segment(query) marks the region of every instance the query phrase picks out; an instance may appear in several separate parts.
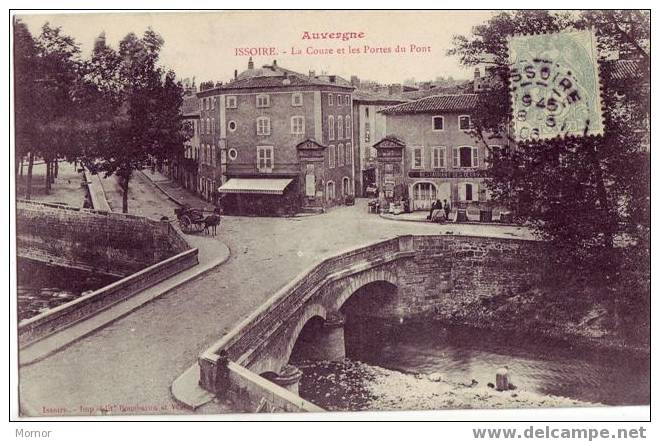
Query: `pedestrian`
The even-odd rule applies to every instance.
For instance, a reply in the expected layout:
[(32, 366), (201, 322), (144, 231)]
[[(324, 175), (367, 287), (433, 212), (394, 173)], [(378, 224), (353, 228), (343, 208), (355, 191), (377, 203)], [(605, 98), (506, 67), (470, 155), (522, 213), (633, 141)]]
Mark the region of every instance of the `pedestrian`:
[(436, 209), (432, 217), (432, 221), (436, 222), (440, 222), (442, 220), (443, 212), (443, 207), (442, 202), (438, 199), (436, 202)]
[(449, 215), (451, 210), (449, 202), (445, 199), (444, 200), (444, 206), (445, 220), (449, 220)]
[(431, 221), (433, 220), (433, 216), (434, 210), (438, 209), (437, 208), (437, 202), (439, 201), (434, 201), (431, 205), (429, 215), (427, 216), (427, 220)]

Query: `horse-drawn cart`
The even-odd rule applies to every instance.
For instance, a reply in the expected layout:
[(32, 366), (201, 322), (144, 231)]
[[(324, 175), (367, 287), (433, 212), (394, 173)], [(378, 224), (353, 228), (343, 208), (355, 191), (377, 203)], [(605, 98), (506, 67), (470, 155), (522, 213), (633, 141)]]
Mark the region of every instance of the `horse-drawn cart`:
[[(210, 226), (213, 228), (213, 234), (215, 235), (216, 228), (220, 221), (220, 216), (217, 211), (211, 211), (194, 208), (187, 206), (182, 206), (174, 210), (177, 217), (178, 223), (181, 231), (187, 234), (199, 233), (205, 230), (208, 232)], [(205, 215), (205, 213), (210, 213), (210, 215)]]

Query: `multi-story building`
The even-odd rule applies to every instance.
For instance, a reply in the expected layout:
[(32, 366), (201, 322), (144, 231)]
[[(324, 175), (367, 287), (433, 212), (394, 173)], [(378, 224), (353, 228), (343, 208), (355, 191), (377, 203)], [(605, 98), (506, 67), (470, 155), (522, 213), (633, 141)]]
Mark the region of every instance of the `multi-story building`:
[(487, 145), (470, 134), (471, 116), (478, 108), (478, 94), (458, 94), (433, 96), (387, 108), (379, 112), (385, 116), (388, 135), (374, 145), (377, 151), (378, 185), (386, 199), (392, 200), (408, 199), (413, 210), (428, 210), (433, 202), (438, 199), (450, 201), (451, 206), (474, 207), (487, 204), (490, 198), (484, 181), (487, 177), (487, 160), (490, 149), (502, 147), (506, 139), (493, 137)]
[(185, 124), (189, 126), (192, 137), (184, 143), (184, 147), (181, 153), (172, 158), (168, 168), (170, 177), (184, 187), (194, 192), (197, 192), (198, 176), (198, 162), (200, 147), (200, 116), (199, 101), (196, 95), (196, 91), (194, 87), (186, 90), (184, 95), (181, 109), (181, 113)]
[(343, 202), (344, 196), (354, 194), (352, 86), (337, 83), (332, 75), (320, 80), (312, 73), (305, 75), (279, 67), (276, 62), (256, 69), (250, 58), (247, 70), (239, 74), (230, 82), (198, 93), (200, 104), (201, 150), (204, 156), (201, 162), (209, 166), (199, 175), (209, 190), (218, 187), (223, 208), (231, 212), (245, 212), (258, 214), (289, 213), (304, 209), (320, 209)]
[(394, 90), (390, 88), (389, 93), (381, 93), (358, 90), (353, 93), (353, 136), (355, 147), (355, 190), (357, 195), (366, 196), (365, 191), (368, 186), (375, 185), (377, 181), (376, 150), (373, 145), (387, 135), (386, 116), (379, 112), (384, 109), (407, 101), (400, 98), (400, 94), (396, 94)]

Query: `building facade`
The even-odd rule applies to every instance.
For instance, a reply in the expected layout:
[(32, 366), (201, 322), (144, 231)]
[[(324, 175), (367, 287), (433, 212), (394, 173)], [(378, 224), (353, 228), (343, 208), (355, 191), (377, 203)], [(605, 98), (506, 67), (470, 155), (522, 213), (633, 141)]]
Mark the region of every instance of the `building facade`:
[(407, 199), (412, 210), (429, 210), (434, 200), (448, 201), (452, 207), (460, 207), (474, 210), (488, 206), (490, 199), (488, 191), (484, 183), (488, 176), (488, 159), (490, 149), (502, 147), (506, 142), (505, 138), (494, 137), (486, 144), (470, 134), (471, 116), (478, 108), (478, 94), (458, 94), (433, 96), (387, 108), (379, 112), (386, 116), (386, 125), (389, 135), (376, 143), (378, 176), (378, 186), (385, 198), (391, 201)]
[(326, 80), (281, 68), (275, 62), (257, 69), (250, 59), (248, 69), (226, 84), (199, 93), (201, 137), (200, 143), (203, 154), (200, 176), (208, 189), (217, 189), (223, 207), (230, 212), (258, 214), (282, 214), (305, 210), (320, 210), (344, 202), (344, 196), (354, 194), (352, 95), (353, 87), (333, 82), (332, 75)]
[(199, 101), (196, 95), (196, 89), (187, 89), (183, 99), (181, 113), (183, 117), (184, 124), (188, 125), (192, 137), (184, 143), (184, 147), (182, 151), (173, 158), (171, 158), (168, 170), (170, 177), (186, 189), (196, 193), (198, 192), (198, 178), (200, 143), (200, 116)]
[(371, 186), (376, 186), (377, 179), (376, 150), (373, 145), (387, 135), (386, 116), (379, 111), (407, 101), (396, 96), (384, 93), (378, 93), (363, 91), (355, 91), (353, 101), (354, 129), (353, 136), (355, 147), (355, 190), (357, 195), (366, 196), (366, 187)]

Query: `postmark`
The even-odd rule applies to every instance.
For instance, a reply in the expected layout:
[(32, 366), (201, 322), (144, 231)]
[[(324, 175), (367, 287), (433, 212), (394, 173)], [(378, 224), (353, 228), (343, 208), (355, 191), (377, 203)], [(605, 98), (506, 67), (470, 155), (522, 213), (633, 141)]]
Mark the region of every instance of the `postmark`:
[(601, 105), (600, 84), (598, 72), (598, 55), (594, 33), (590, 30), (583, 30), (544, 34), (513, 36), (509, 41), (510, 83), (510, 97), (512, 101), (512, 121), (515, 138), (519, 141), (530, 141), (551, 139), (556, 137), (602, 135), (604, 128)]

